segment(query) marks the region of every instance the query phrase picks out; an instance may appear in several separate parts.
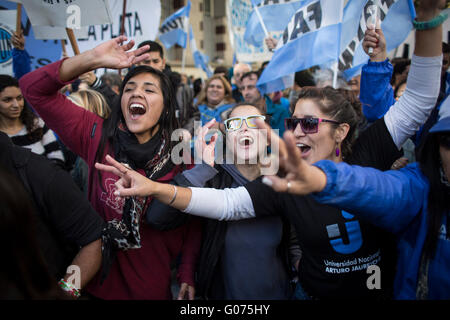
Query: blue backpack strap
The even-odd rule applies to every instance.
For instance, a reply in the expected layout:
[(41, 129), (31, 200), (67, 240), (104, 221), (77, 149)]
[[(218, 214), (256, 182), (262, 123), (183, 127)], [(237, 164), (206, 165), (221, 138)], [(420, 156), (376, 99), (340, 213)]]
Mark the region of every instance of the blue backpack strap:
[[(222, 105), (215, 109), (216, 112), (218, 117), (220, 117), (221, 114), (225, 111), (233, 107), (235, 105), (233, 104), (224, 104), (226, 105)], [(218, 121), (217, 117), (216, 118)]]

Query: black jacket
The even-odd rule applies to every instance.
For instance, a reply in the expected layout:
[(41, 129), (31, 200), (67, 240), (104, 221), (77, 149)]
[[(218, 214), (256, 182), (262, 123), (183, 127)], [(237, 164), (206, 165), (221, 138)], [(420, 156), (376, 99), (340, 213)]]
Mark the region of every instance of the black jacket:
[(0, 131), (0, 165), (11, 174), (17, 177), (22, 183), (29, 194), (35, 209), (36, 215), (37, 240), (50, 270), (51, 274), (58, 278), (62, 277), (65, 273), (66, 269), (80, 248), (100, 238), (104, 222), (75, 184), (68, 172), (62, 169), (44, 157), (33, 153), (28, 149), (13, 145), (8, 136)]

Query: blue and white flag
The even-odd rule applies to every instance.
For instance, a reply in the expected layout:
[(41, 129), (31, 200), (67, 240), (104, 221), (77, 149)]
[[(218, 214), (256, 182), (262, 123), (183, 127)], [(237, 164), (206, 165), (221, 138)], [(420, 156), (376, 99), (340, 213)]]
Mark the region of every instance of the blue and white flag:
[(213, 74), (212, 70), (208, 67), (209, 58), (207, 55), (203, 54), (198, 50), (191, 25), (190, 26), (189, 34), (190, 38), (190, 45), (191, 51), (194, 61), (196, 67), (201, 69), (206, 73), (208, 78), (210, 78)]
[[(307, 0), (252, 0), (252, 5), (258, 9), (267, 31), (283, 31), (291, 18), (300, 7), (302, 7)], [(244, 40), (248, 43), (260, 48), (264, 43), (264, 39), (266, 36), (255, 9), (254, 9), (247, 22), (246, 29), (244, 36)]]
[(270, 62), (265, 69), (260, 78), (257, 85), (261, 92), (268, 93), (285, 89), (287, 79), (291, 78), (295, 72), (309, 68), (315, 65), (321, 65), (331, 61), (336, 61), (339, 55), (339, 41), (341, 30), (343, 7), (343, 0), (307, 0), (291, 19), (280, 40), (273, 56)]
[(366, 64), (369, 58), (362, 48), (362, 44), (367, 26), (367, 22), (370, 16), (369, 7), (378, 4), (380, 13), (381, 27), (385, 36), (387, 49), (388, 52), (396, 48), (407, 38), (413, 27), (412, 21), (415, 17), (415, 12), (414, 5), (412, 0), (349, 0), (345, 8), (342, 25), (341, 48), (339, 59), (339, 70), (344, 72), (344, 76), (348, 79), (359, 73), (363, 65)]
[(188, 21), (191, 7), (191, 3), (192, 2), (188, 1), (187, 5), (180, 9), (170, 16), (166, 18), (159, 29), (159, 38), (163, 45), (168, 49), (174, 45), (177, 44), (186, 49), (188, 33)]

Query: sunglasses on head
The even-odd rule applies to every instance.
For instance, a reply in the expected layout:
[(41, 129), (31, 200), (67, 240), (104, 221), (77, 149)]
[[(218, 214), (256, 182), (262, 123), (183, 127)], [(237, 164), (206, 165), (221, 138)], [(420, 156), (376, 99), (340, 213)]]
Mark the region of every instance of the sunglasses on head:
[(233, 131), (237, 130), (241, 128), (244, 121), (245, 121), (248, 128), (257, 128), (256, 121), (254, 120), (258, 119), (265, 120), (265, 116), (261, 115), (249, 115), (251, 116), (243, 117), (235, 117), (227, 119), (224, 122), (225, 129), (228, 131)]
[(285, 126), (287, 130), (289, 130), (294, 131), (299, 124), (304, 134), (310, 134), (317, 133), (318, 131), (319, 124), (322, 122), (327, 122), (336, 124), (340, 124), (340, 123), (336, 121), (319, 118), (309, 117), (305, 117), (307, 118), (285, 118)]

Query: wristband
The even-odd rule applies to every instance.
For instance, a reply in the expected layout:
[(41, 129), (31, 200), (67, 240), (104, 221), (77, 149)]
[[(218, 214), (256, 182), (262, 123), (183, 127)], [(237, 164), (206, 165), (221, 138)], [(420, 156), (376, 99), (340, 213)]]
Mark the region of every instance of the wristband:
[(68, 282), (67, 282), (63, 279), (61, 279), (58, 283), (58, 284), (61, 288), (64, 291), (70, 293), (71, 296), (75, 298), (79, 298), (81, 295), (80, 290), (79, 290), (72, 284)]
[(445, 14), (441, 13), (432, 19), (427, 21), (419, 21), (413, 20), (413, 25), (416, 30), (427, 30), (435, 28), (442, 24), (448, 17), (448, 14)]
[(174, 188), (174, 193), (173, 197), (169, 203), (170, 206), (175, 200), (177, 195), (177, 188), (174, 184), (173, 186)]

